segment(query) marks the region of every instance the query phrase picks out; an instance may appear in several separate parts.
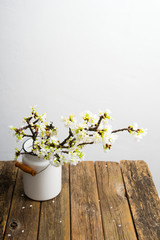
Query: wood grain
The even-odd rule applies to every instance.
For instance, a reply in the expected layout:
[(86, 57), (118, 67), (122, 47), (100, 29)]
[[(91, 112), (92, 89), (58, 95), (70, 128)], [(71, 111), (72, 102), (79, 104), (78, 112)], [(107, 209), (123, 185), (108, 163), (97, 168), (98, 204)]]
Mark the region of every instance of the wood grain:
[(39, 235), (39, 240), (70, 240), (70, 209), (69, 188), (69, 166), (70, 165), (66, 164), (62, 167), (62, 190), (60, 194), (52, 200), (46, 201), (41, 203), (41, 214), (40, 218)]
[(95, 166), (97, 178), (98, 188), (101, 208), (102, 214), (104, 234), (106, 240), (135, 240), (137, 239), (132, 219), (127, 199), (125, 193), (125, 191), (119, 163), (113, 162), (95, 162)]
[(98, 196), (96, 179), (95, 175), (94, 164), (93, 162), (80, 162), (77, 166), (71, 165), (70, 167), (70, 171), (71, 203), (71, 240), (92, 240), (90, 239), (98, 240), (102, 240), (104, 239), (101, 219), (101, 215), (100, 208), (98, 200)]
[(155, 187), (153, 182), (152, 177), (147, 165), (144, 161), (121, 161), (120, 164), (122, 171), (124, 179), (128, 197), (136, 228), (139, 240), (160, 240), (160, 201)]
[(39, 217), (39, 209), (40, 203), (35, 201), (30, 200), (29, 198), (24, 195), (23, 188), (22, 175), (22, 171), (18, 170), (18, 175), (16, 181), (13, 198), (12, 201), (11, 208), (8, 221), (4, 239), (21, 240), (25, 239), (26, 240), (37, 240), (37, 236)]
[(13, 191), (15, 184), (17, 170), (14, 165), (15, 163), (12, 161), (2, 161), (4, 162), (0, 162), (0, 238), (3, 237), (5, 230), (7, 220), (11, 203)]

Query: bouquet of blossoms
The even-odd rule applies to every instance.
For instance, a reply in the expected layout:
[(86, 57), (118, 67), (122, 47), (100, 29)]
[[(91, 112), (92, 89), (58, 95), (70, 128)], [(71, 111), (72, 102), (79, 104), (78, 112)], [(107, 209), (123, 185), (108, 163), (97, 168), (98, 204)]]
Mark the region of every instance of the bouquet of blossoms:
[(19, 141), (25, 138), (29, 138), (32, 139), (32, 145), (29, 152), (23, 146), (21, 150), (16, 148), (15, 155), (15, 161), (17, 157), (23, 154), (29, 154), (34, 155), (47, 160), (54, 166), (59, 166), (64, 164), (68, 162), (76, 165), (78, 161), (82, 160), (84, 155), (83, 150), (85, 145), (97, 143), (102, 143), (104, 151), (108, 151), (111, 149), (112, 145), (117, 138), (117, 133), (122, 131), (126, 131), (130, 134), (134, 136), (139, 141), (146, 133), (146, 129), (138, 128), (137, 124), (130, 125), (126, 128), (116, 130), (112, 130), (112, 126), (110, 124), (112, 118), (109, 110), (101, 111), (97, 114), (92, 114), (91, 112), (87, 111), (81, 114), (82, 121), (80, 123), (76, 118), (73, 114), (72, 114), (67, 117), (61, 117), (64, 124), (68, 129), (69, 132), (67, 137), (62, 141), (59, 140), (57, 136), (57, 129), (52, 122), (47, 122), (45, 114), (38, 115), (38, 114), (33, 106), (31, 113), (28, 117), (24, 118), (24, 126), (18, 128), (11, 126), (10, 127), (14, 132), (14, 134)]

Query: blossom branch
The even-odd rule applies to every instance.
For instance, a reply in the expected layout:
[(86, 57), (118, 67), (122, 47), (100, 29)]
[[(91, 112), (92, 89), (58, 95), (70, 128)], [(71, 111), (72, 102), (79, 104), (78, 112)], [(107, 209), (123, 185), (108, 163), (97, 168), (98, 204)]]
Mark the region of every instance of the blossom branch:
[(93, 144), (95, 142), (83, 142), (85, 143), (81, 143), (76, 146), (81, 146), (89, 144)]
[(114, 133), (115, 133), (123, 131), (127, 131), (130, 132), (128, 131), (138, 132), (136, 131), (140, 129), (138, 129), (136, 130), (131, 127), (126, 128), (118, 129), (111, 132)]
[(129, 131), (129, 128), (121, 128), (123, 129), (118, 129), (111, 132), (114, 133), (115, 133), (123, 131)]
[[(34, 143), (37, 137), (38, 133), (38, 129), (34, 126), (35, 127), (35, 131), (34, 132), (30, 123), (30, 121), (28, 118), (26, 121), (28, 124), (28, 126), (32, 134), (33, 144), (34, 146)], [(32, 123), (35, 125), (39, 120), (40, 119), (38, 119)]]
[[(32, 154), (41, 158), (41, 157), (45, 159), (50, 160), (57, 166), (62, 165), (68, 161), (71, 163), (75, 164), (84, 156), (81, 150), (83, 146), (96, 143), (103, 143), (103, 149), (106, 151), (110, 150), (111, 147), (117, 136), (115, 133), (125, 131), (127, 131), (138, 139), (141, 139), (145, 134), (145, 129), (138, 129), (136, 124), (127, 128), (123, 128), (112, 131), (112, 127), (108, 122), (108, 120), (113, 120), (108, 111), (101, 112), (97, 115), (87, 112), (82, 114), (83, 122), (79, 123), (75, 118), (73, 114), (66, 118), (61, 117), (65, 124), (69, 129), (68, 136), (64, 140), (60, 142), (57, 137), (57, 130), (52, 122), (46, 122), (45, 114), (39, 115), (36, 112), (34, 108), (32, 108), (32, 112), (29, 117), (24, 119), (27, 124), (26, 126), (19, 128), (19, 129), (11, 126), (10, 128), (15, 131), (15, 136), (20, 140), (25, 137), (33, 139), (32, 148), (29, 152), (23, 152), (24, 149), (18, 150), (17, 148), (15, 154), (15, 159), (22, 154)], [(66, 155), (64, 154), (68, 154), (71, 159), (66, 161)], [(32, 134), (24, 133), (28, 128)], [(38, 120), (40, 122), (37, 124)]]
[(103, 115), (101, 116), (100, 117), (98, 121), (95, 125), (95, 127), (90, 127), (87, 129), (85, 130), (92, 131), (96, 131), (98, 128), (101, 122), (104, 117)]
[(24, 133), (22, 137), (27, 137), (32, 138), (34, 136), (26, 134), (25, 134)]
[[(30, 122), (31, 118), (32, 119), (31, 117), (30, 120), (28, 119), (25, 121), (29, 124), (21, 128), (18, 129), (20, 130), (25, 130), (29, 128), (30, 125), (31, 127)], [(33, 123), (35, 125), (39, 120), (40, 119), (36, 119)]]
[(64, 141), (60, 143), (58, 147), (61, 147), (65, 145), (70, 138), (71, 136), (72, 138), (73, 134), (71, 130), (71, 128), (69, 128), (69, 134), (67, 138), (65, 139), (64, 140)]

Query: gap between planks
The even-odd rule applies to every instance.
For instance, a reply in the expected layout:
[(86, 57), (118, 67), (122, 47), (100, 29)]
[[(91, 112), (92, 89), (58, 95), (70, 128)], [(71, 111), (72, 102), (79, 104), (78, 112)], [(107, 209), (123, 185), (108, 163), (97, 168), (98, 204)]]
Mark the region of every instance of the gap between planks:
[(95, 165), (99, 195), (102, 214), (102, 218), (104, 229), (104, 235), (105, 239), (114, 240), (135, 240), (137, 239), (129, 207), (127, 198), (126, 197), (124, 185), (121, 172), (119, 163), (115, 162), (108, 162), (96, 161)]
[(127, 194), (134, 221), (139, 240), (149, 240), (147, 239), (160, 240), (160, 200), (151, 175), (148, 165), (144, 161), (140, 160), (136, 161), (122, 160), (120, 163), (124, 179)]
[(39, 216), (39, 209), (40, 203), (36, 201), (34, 201), (25, 196), (23, 191), (22, 176), (22, 171), (18, 170), (18, 174), (16, 180), (11, 207), (5, 233), (4, 238), (5, 240), (11, 238), (12, 240), (23, 239), (29, 240), (32, 239), (37, 239)]
[(71, 198), (71, 217), (72, 221), (71, 226), (72, 240), (85, 240), (83, 239), (92, 240), (90, 239), (104, 240), (103, 230), (102, 227), (100, 207), (99, 203), (98, 198), (97, 184), (95, 174), (94, 163), (90, 161), (84, 161), (75, 166), (73, 165), (70, 166), (70, 176)]
[(14, 165), (14, 161), (3, 161), (1, 162), (0, 163), (0, 236), (3, 237), (6, 231), (6, 226), (7, 224), (12, 202), (15, 185), (17, 174), (17, 170)]

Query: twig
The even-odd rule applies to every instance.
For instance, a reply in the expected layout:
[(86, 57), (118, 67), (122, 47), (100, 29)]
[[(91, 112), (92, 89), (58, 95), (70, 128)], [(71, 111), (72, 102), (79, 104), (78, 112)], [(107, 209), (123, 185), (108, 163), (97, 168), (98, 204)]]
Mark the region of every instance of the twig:
[(96, 131), (98, 128), (103, 118), (103, 114), (102, 117), (101, 115), (98, 121), (95, 125), (95, 127), (91, 127), (85, 130), (92, 131)]
[(114, 133), (122, 131), (128, 131), (129, 133), (129, 130), (136, 132), (137, 130), (132, 129), (134, 128), (129, 127), (128, 128), (124, 128), (112, 131), (112, 133)]
[(62, 147), (70, 138), (71, 136), (72, 138), (73, 134), (71, 130), (71, 128), (69, 128), (69, 134), (67, 138), (65, 139), (64, 140), (64, 141), (60, 143), (58, 147)]
[[(20, 130), (27, 130), (25, 129), (29, 128), (30, 123), (27, 121), (28, 125), (21, 128), (18, 129)], [(35, 124), (39, 121), (39, 118), (37, 119), (32, 123)], [(31, 120), (30, 118), (29, 122)]]
[(90, 144), (93, 144), (95, 142), (83, 142), (85, 143), (81, 143), (76, 146), (79, 146)]
[(124, 128), (120, 129), (112, 131), (112, 133), (114, 133), (122, 131), (129, 131), (129, 128)]
[(30, 138), (34, 137), (31, 135), (23, 134), (23, 137), (32, 137)]

